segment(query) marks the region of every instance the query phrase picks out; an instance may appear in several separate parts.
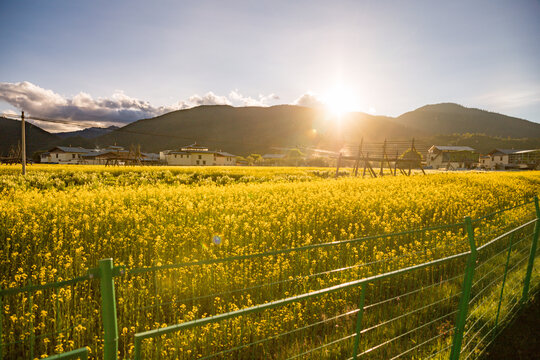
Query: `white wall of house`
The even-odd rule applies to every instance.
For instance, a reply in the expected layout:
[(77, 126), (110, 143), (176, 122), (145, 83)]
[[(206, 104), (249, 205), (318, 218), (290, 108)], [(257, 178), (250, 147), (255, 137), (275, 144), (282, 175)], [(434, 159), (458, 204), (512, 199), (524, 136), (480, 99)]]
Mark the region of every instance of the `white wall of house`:
[(70, 152), (62, 152), (58, 151), (58, 152), (54, 151), (49, 153), (48, 156), (42, 156), (41, 159), (42, 162), (52, 163), (65, 164), (76, 164), (80, 162), (82, 154), (78, 153)]
[(437, 154), (433, 152), (428, 152), (428, 156), (426, 158), (426, 164), (429, 168), (430, 166), (434, 169), (442, 168), (441, 167), (446, 167), (446, 164), (443, 166), (442, 162), (442, 158), (443, 158), (442, 154)]
[(171, 153), (165, 154), (165, 160), (168, 165), (191, 166), (209, 166), (214, 165), (214, 153), (204, 152), (191, 152), (187, 153)]
[(479, 158), (479, 164), (481, 168), (486, 169), (491, 169), (492, 167), (492, 165), (491, 156), (483, 156)]
[(52, 162), (52, 158), (50, 153), (45, 153), (47, 154), (41, 154), (41, 162), (44, 163), (48, 163)]
[(494, 169), (498, 167), (503, 167), (501, 168), (507, 167), (505, 166), (509, 164), (509, 156), (508, 154), (496, 153), (491, 156), (491, 168)]
[(190, 154), (182, 154), (172, 153), (173, 152), (164, 154), (164, 159), (168, 166), (169, 165), (180, 165), (187, 166), (191, 165), (191, 163)]
[(234, 156), (226, 156), (216, 155), (215, 160), (215, 165), (222, 166), (229, 166), (236, 165), (236, 157)]
[(191, 161), (191, 165), (196, 166), (207, 166), (214, 165), (214, 153), (204, 152), (192, 152), (188, 155), (190, 155)]
[(431, 166), (431, 168), (436, 169), (451, 169), (449, 170), (456, 169), (462, 169), (466, 167), (466, 166), (465, 162), (442, 162), (443, 156), (441, 152), (438, 156), (435, 154), (429, 154), (428, 152), (428, 156), (426, 159), (426, 164), (428, 167)]
[(215, 165), (222, 166), (227, 166), (236, 165), (236, 156), (223, 156), (210, 151), (201, 151), (193, 152), (188, 152), (177, 153), (171, 152), (167, 153), (161, 152), (160, 154), (166, 163), (167, 165), (180, 166), (211, 166)]

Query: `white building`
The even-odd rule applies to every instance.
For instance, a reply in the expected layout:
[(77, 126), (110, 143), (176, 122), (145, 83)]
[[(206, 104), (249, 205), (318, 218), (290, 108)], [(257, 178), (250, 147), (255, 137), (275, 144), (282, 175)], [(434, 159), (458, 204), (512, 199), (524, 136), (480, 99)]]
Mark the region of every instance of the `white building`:
[(490, 157), (491, 162), (489, 168), (493, 170), (500, 169), (502, 170), (507, 169), (536, 169), (540, 164), (540, 150), (536, 149), (528, 150), (502, 149), (495, 149), (488, 154)]
[(479, 157), (479, 167), (482, 169), (491, 169), (492, 164), (491, 157), (488, 155), (483, 155)]
[(438, 169), (440, 168), (453, 169), (472, 168), (478, 161), (479, 157), (473, 148), (466, 146), (441, 146), (433, 145), (428, 151), (426, 159), (426, 164), (428, 168)]
[(508, 166), (509, 162), (509, 158), (510, 154), (514, 153), (520, 150), (506, 149), (495, 149), (488, 154), (490, 159), (489, 169), (493, 170), (498, 169), (504, 169)]
[(41, 162), (44, 163), (69, 164), (76, 164), (81, 163), (83, 155), (91, 152), (92, 150), (79, 147), (69, 147), (59, 146), (52, 149), (45, 153), (41, 153)]
[(215, 165), (222, 166), (236, 165), (236, 155), (231, 154), (226, 152), (220, 152), (215, 152), (215, 158), (214, 156), (215, 161)]
[(159, 162), (159, 158), (158, 154), (148, 153), (141, 153), (138, 155), (119, 146), (112, 146), (102, 149), (87, 149), (79, 147), (66, 147), (60, 146), (52, 149), (45, 153), (41, 154), (41, 163), (64, 164), (75, 164), (104, 165), (109, 164), (114, 160), (116, 164), (123, 165), (128, 163), (132, 164), (136, 162), (137, 158), (140, 163), (145, 164), (154, 164)]
[(213, 165), (221, 166), (236, 165), (236, 155), (220, 151), (210, 151), (207, 147), (199, 145), (195, 143), (181, 148), (177, 150), (165, 150), (161, 152), (159, 156), (161, 161), (163, 161), (168, 165), (191, 166), (215, 166)]

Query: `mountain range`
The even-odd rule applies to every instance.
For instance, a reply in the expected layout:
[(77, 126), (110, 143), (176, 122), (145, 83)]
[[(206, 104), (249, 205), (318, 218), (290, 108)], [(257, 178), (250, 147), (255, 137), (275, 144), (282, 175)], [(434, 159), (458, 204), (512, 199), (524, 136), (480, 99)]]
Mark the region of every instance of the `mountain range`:
[(110, 126), (106, 128), (91, 127), (76, 131), (64, 132), (55, 133), (55, 135), (61, 138), (78, 137), (89, 139), (95, 138), (113, 131), (120, 128), (117, 126)]
[[(113, 129), (88, 129), (68, 134), (51, 134), (31, 124), (27, 124), (27, 144), (29, 153), (61, 145), (67, 145), (88, 147), (114, 145), (128, 146), (139, 143), (144, 152), (157, 152), (166, 149), (172, 149), (196, 142), (214, 149), (219, 149), (241, 155), (274, 152), (276, 147), (292, 147), (296, 146), (315, 147), (334, 150), (346, 143), (358, 144), (363, 139), (367, 142), (371, 141), (420, 139), (427, 143), (445, 141), (439, 145), (469, 145), (485, 153), (495, 147), (540, 147), (540, 124), (517, 118), (451, 103), (443, 103), (424, 106), (396, 117), (379, 116), (356, 112), (346, 114), (341, 117), (330, 115), (325, 110), (289, 105), (281, 105), (269, 107), (233, 107), (224, 105), (204, 106), (171, 112), (154, 118), (139, 120), (121, 128)], [(10, 146), (16, 145), (20, 138), (20, 122), (0, 118), (0, 153), (6, 154)]]

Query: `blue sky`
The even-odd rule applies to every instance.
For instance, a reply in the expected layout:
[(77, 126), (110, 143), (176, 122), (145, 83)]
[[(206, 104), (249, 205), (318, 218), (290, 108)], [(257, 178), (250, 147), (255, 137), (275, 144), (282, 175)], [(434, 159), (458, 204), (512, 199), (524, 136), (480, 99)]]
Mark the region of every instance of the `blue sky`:
[(312, 104), (318, 102), (337, 102), (351, 110), (394, 116), (429, 103), (455, 102), (540, 122), (540, 1), (207, 1), (190, 1), (2, 1), (0, 29), (0, 111), (25, 109), (35, 115), (97, 121), (102, 117), (121, 122), (206, 103), (225, 103), (236, 105)]

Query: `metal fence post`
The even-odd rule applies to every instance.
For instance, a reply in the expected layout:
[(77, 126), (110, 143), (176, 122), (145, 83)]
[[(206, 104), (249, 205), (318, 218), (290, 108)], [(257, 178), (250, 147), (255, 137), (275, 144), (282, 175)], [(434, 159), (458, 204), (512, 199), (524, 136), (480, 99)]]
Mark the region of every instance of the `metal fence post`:
[(366, 284), (362, 282), (361, 291), (359, 302), (359, 310), (357, 315), (356, 328), (356, 333), (354, 345), (353, 355), (353, 359), (356, 360), (357, 358), (361, 328), (361, 323), (363, 315), (363, 311), (365, 299), (365, 292)]
[(468, 215), (465, 219), (465, 227), (468, 235), (468, 239), (471, 251), (468, 257), (465, 272), (462, 288), (462, 292), (457, 315), (455, 330), (450, 357), (450, 360), (455, 360), (459, 359), (468, 309), (472, 285), (474, 275), (475, 265), (477, 258), (477, 252), (474, 237), (474, 230), (473, 230), (471, 218)]
[(110, 259), (103, 259), (99, 261), (100, 287), (101, 291), (102, 313), (102, 319), (104, 330), (104, 360), (117, 360), (118, 344), (118, 335), (116, 311), (116, 307), (115, 292), (113, 274), (113, 260), (109, 258)]
[(523, 291), (521, 301), (521, 305), (527, 301), (531, 277), (536, 253), (539, 234), (540, 228), (540, 210), (538, 198), (536, 195), (534, 199), (536, 214), (536, 220), (535, 225), (531, 247), (526, 274), (525, 276), (524, 283)]

